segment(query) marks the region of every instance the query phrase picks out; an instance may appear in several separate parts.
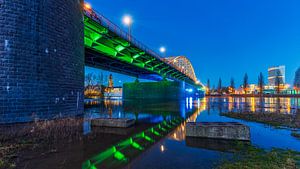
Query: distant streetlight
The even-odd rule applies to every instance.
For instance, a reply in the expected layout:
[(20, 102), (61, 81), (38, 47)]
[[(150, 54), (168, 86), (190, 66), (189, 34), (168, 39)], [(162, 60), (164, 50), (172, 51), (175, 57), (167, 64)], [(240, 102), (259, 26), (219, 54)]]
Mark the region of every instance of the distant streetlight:
[(163, 152), (165, 151), (165, 149), (164, 145), (161, 145), (160, 147), (160, 151)]
[(163, 55), (164, 56), (165, 56), (166, 50), (167, 49), (163, 46), (159, 48), (159, 50)]
[(85, 2), (84, 5), (84, 9), (89, 10), (89, 12), (92, 8), (90, 4)]
[(129, 15), (124, 15), (122, 19), (123, 24), (128, 27), (128, 38), (130, 41), (131, 35), (131, 28), (133, 21), (132, 17)]

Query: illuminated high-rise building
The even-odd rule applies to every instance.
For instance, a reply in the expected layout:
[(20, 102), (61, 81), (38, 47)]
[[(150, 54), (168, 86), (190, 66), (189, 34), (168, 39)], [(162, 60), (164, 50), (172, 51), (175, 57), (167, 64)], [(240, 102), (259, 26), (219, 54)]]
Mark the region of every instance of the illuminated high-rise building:
[(294, 88), (295, 87), (298, 89), (300, 89), (300, 68), (298, 68), (295, 74), (294, 84)]
[(285, 83), (285, 66), (283, 65), (279, 66), (269, 67), (268, 70), (268, 81), (270, 86), (276, 86), (277, 84), (277, 79), (279, 83), (279, 85), (284, 85)]

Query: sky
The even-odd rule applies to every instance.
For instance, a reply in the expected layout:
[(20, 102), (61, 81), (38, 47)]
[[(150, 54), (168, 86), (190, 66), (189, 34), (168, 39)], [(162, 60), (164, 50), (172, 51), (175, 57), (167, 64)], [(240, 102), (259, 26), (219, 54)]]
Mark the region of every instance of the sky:
[(165, 46), (167, 50), (166, 55), (171, 56), (183, 55), (189, 58), (193, 65), (196, 75), (201, 82), (205, 83), (209, 78), (212, 86), (216, 86), (220, 77), (225, 85), (229, 85), (231, 77), (235, 79), (236, 85), (241, 85), (244, 74), (248, 74), (250, 83), (257, 83), (257, 78), (260, 72), (264, 73), (265, 81), (267, 81), (267, 71), (268, 67), (276, 65), (286, 65), (286, 77), (287, 83), (293, 83), (294, 75), (296, 70), (300, 65), (300, 0), (247, 0), (112, 0), (86, 0), (95, 10), (126, 30), (122, 24), (121, 19), (124, 14), (129, 14), (133, 17), (132, 35), (152, 49), (158, 51), (160, 46)]

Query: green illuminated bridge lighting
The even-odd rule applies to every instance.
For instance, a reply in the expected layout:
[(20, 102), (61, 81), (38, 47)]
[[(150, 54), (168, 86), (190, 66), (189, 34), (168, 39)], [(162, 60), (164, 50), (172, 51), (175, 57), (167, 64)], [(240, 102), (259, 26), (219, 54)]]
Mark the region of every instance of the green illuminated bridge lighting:
[(190, 85), (204, 87), (197, 79), (192, 65), (188, 59), (184, 56), (163, 58), (117, 26), (100, 14), (91, 9), (91, 8), (84, 10), (84, 33), (85, 55), (85, 62), (87, 66), (95, 67), (128, 75), (140, 78), (155, 80), (159, 81), (165, 78), (178, 81), (183, 81)]

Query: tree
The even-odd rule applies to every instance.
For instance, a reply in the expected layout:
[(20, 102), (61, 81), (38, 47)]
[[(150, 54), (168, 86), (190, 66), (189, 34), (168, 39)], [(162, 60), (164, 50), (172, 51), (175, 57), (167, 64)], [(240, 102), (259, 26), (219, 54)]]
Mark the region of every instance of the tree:
[(91, 86), (93, 83), (93, 73), (89, 73), (85, 75), (85, 85), (87, 86)]
[(218, 89), (217, 89), (219, 94), (221, 94), (222, 90), (222, 81), (220, 77), (219, 80), (218, 85)]
[(263, 93), (264, 85), (264, 78), (262, 73), (261, 71), (258, 77), (258, 79), (259, 93), (262, 94)]
[(102, 94), (103, 94), (103, 90), (104, 90), (103, 86), (105, 82), (103, 72), (99, 73), (101, 74), (98, 74), (97, 78), (97, 82), (96, 83), (98, 88), (101, 93)]
[(208, 78), (207, 83), (207, 94), (210, 94), (210, 80)]
[(231, 78), (230, 82), (230, 86), (232, 90), (232, 93), (234, 93), (235, 89), (235, 85), (234, 78)]
[(102, 72), (98, 75), (97, 80), (97, 85), (102, 86), (104, 83), (104, 76)]
[(245, 94), (247, 93), (248, 83), (248, 77), (247, 72), (244, 76), (243, 83), (243, 87)]
[(211, 92), (215, 92), (216, 90), (216, 88), (214, 84), (211, 89)]

